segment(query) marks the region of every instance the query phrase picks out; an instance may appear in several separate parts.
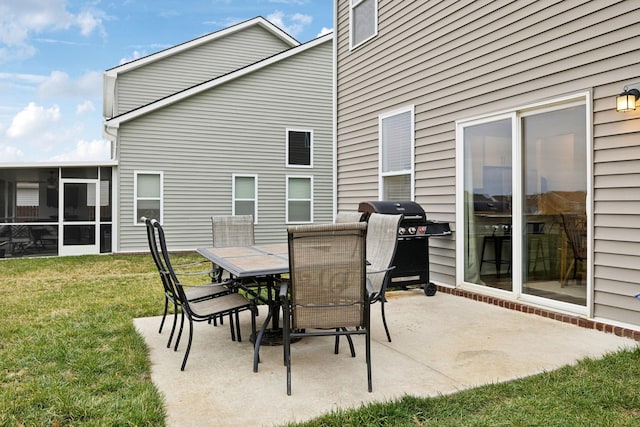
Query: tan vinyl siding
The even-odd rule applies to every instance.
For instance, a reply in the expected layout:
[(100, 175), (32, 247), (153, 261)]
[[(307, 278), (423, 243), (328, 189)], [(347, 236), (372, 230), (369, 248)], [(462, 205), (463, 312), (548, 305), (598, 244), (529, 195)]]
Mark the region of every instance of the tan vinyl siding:
[[(257, 243), (286, 241), (285, 210), (285, 175), (314, 175), (314, 221), (319, 222), (332, 222), (332, 106), (331, 40), (283, 60), (121, 125), (119, 130), (122, 159), (119, 166), (121, 184), (120, 251), (143, 250), (146, 243), (144, 229), (133, 225), (133, 175), (135, 170), (162, 170), (164, 174), (164, 217), (166, 233), (173, 249), (190, 249), (211, 244), (210, 215), (229, 215), (232, 211), (232, 174), (256, 174), (258, 181), (258, 222), (255, 226)], [(314, 131), (314, 168), (285, 168), (285, 128), (309, 129)]]
[(236, 70), (290, 48), (284, 41), (260, 26), (256, 25), (184, 51), (163, 59), (118, 75), (116, 85), (116, 106), (117, 114), (121, 114), (192, 86)]
[(594, 262), (595, 305), (594, 316), (631, 324), (639, 324), (640, 303), (632, 296), (640, 292), (639, 280), (640, 274), (640, 137), (640, 116), (636, 114), (624, 114), (616, 112), (612, 107), (613, 101), (621, 89), (619, 84), (610, 84), (594, 88), (594, 189), (593, 193), (594, 207)]
[[(615, 96), (627, 83), (640, 82), (640, 2), (626, 1), (542, 0), (494, 1), (461, 0), (444, 2), (435, 1), (379, 0), (378, 35), (356, 49), (349, 50), (348, 0), (338, 0), (336, 4), (337, 88), (337, 210), (356, 208), (359, 201), (378, 198), (378, 114), (410, 105), (415, 105), (415, 200), (424, 207), (429, 218), (449, 221), (455, 230), (455, 122), (459, 120), (514, 109), (571, 94), (593, 92), (593, 164), (587, 169), (593, 172), (593, 257), (595, 316), (640, 325), (640, 303), (629, 295), (640, 292), (638, 283), (640, 232), (640, 117), (637, 112), (627, 115), (615, 112)], [(455, 251), (453, 238), (431, 238), (431, 269), (436, 280), (455, 286)]]

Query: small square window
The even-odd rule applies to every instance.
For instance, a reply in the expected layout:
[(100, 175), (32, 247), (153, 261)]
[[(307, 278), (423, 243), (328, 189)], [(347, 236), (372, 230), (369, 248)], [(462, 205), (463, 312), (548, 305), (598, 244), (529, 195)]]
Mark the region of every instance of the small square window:
[(287, 129), (287, 166), (295, 166), (312, 167), (312, 151), (313, 135), (312, 131), (298, 130)]

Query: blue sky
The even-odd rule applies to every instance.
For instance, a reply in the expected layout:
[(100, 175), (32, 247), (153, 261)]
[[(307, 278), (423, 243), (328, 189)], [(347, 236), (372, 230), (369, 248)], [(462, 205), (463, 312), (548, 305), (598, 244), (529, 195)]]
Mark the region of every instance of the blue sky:
[(104, 70), (255, 17), (263, 16), (301, 42), (306, 42), (332, 29), (332, 0), (37, 0), (0, 0), (0, 163), (83, 161), (108, 160), (109, 144), (102, 138), (102, 74)]

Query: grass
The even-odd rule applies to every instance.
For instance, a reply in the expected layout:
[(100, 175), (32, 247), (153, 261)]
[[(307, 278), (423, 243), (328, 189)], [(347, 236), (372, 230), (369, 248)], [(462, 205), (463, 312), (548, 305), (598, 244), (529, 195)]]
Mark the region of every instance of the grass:
[[(144, 341), (135, 331), (132, 318), (161, 314), (163, 301), (156, 271), (147, 255), (114, 255), (35, 259), (4, 260), (0, 262), (2, 300), (0, 304), (0, 426), (164, 426), (166, 417), (162, 397), (150, 380), (150, 366)], [(295, 425), (304, 426), (624, 426), (640, 425), (640, 350), (618, 352), (597, 360), (586, 359), (574, 366), (507, 383), (491, 385), (464, 391), (454, 395), (423, 399), (408, 396), (398, 401), (367, 405), (355, 410), (335, 412), (309, 422)], [(176, 263), (197, 260), (195, 255), (178, 255)]]

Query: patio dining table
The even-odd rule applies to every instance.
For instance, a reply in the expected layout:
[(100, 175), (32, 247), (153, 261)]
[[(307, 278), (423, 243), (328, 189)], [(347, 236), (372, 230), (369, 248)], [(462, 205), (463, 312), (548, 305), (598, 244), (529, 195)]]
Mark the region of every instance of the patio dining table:
[[(263, 278), (267, 284), (267, 304), (269, 308), (267, 316), (257, 335), (254, 339), (254, 361), (253, 368), (254, 372), (258, 372), (259, 352), (260, 346), (267, 335), (271, 344), (282, 342), (282, 332), (278, 324), (280, 304), (277, 298), (276, 286), (280, 275), (289, 271), (288, 252), (288, 247), (287, 243), (233, 247), (213, 247), (197, 248), (198, 253), (229, 273), (237, 280)], [(267, 327), (272, 320), (272, 328)]]

